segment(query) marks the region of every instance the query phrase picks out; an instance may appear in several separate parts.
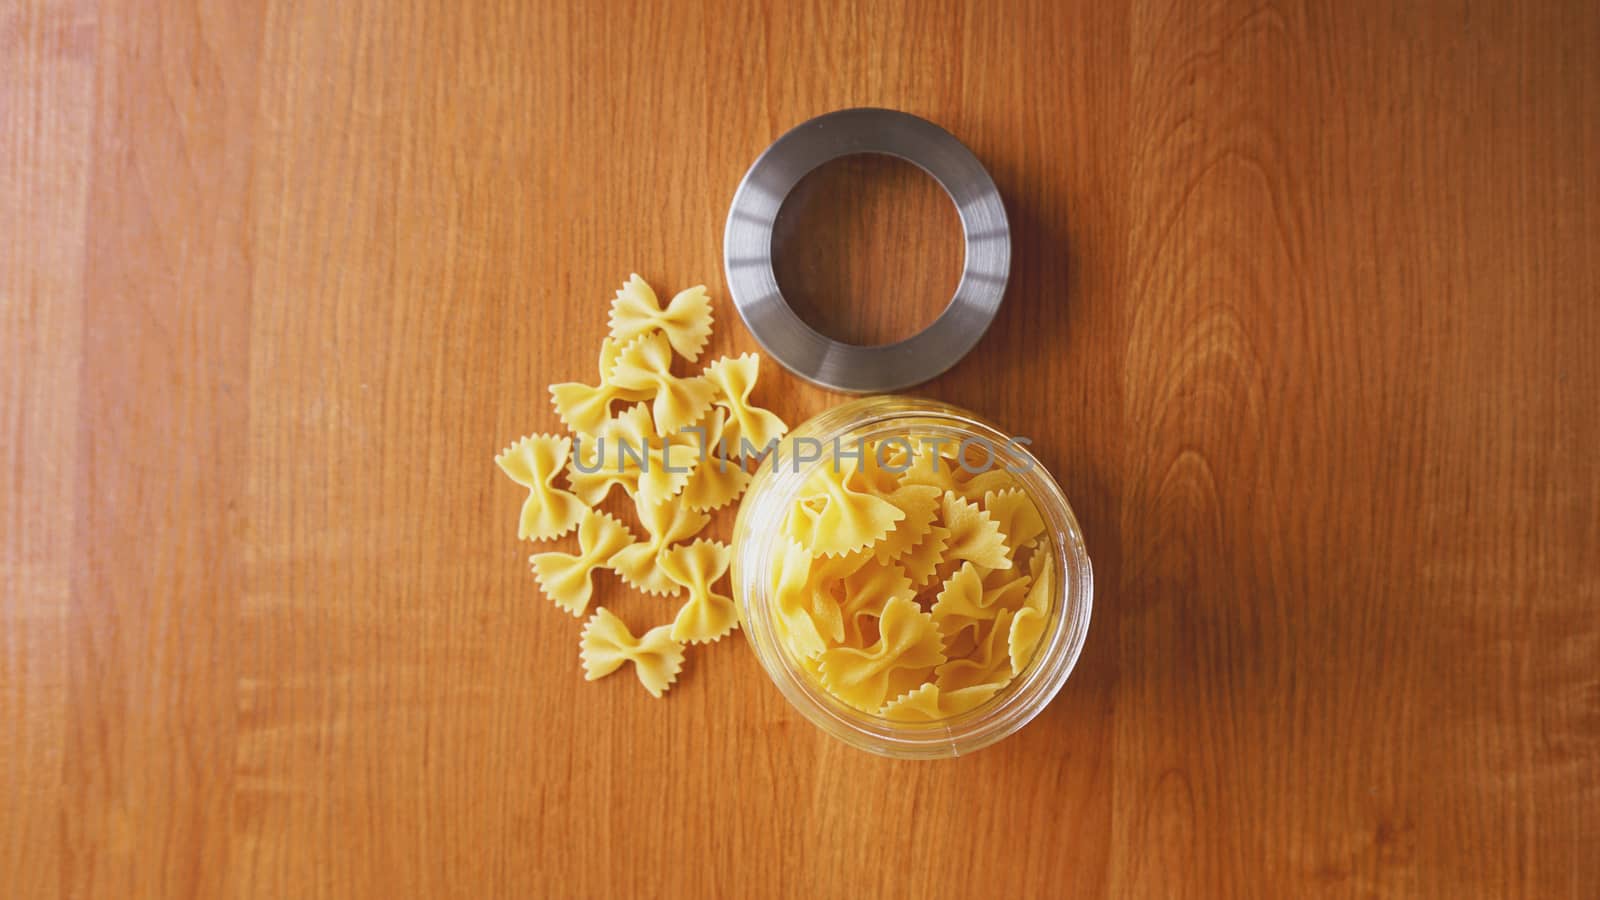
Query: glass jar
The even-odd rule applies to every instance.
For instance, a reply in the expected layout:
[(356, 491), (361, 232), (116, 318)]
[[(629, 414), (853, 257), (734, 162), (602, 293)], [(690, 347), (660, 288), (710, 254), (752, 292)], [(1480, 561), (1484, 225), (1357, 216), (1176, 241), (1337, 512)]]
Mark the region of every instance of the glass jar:
[[(968, 754), (1012, 734), (1040, 713), (1065, 683), (1085, 642), (1092, 604), (1092, 571), (1077, 521), (1061, 489), (1038, 461), (1016, 440), (968, 411), (940, 402), (901, 396), (875, 396), (852, 401), (825, 411), (796, 428), (758, 468), (741, 505), (732, 537), (732, 587), (743, 619), (743, 631), (768, 675), (791, 704), (823, 731), (859, 749), (897, 758), (940, 758)], [(808, 477), (831, 460), (832, 447), (897, 437), (918, 441), (942, 437), (953, 447), (966, 440), (992, 448), (993, 466), (1006, 466), (1037, 507), (1046, 526), (1040, 547), (1052, 553), (1057, 575), (1044, 632), (1029, 664), (992, 698), (972, 710), (931, 723), (900, 723), (850, 707), (824, 691), (778, 636), (770, 576), (782, 553), (783, 519)], [(798, 454), (790, 452), (796, 440), (815, 439), (823, 449), (820, 460), (797, 463)]]

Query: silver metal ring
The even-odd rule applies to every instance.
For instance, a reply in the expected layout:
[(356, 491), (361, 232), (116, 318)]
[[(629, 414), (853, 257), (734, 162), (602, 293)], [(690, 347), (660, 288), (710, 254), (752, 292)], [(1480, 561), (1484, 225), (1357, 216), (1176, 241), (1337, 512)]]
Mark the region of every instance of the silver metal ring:
[[(1009, 274), (1011, 241), (1006, 214), (996, 185), (977, 158), (949, 132), (919, 117), (893, 110), (862, 108), (836, 111), (805, 122), (778, 138), (751, 166), (734, 196), (724, 234), (725, 268), (734, 304), (745, 324), (767, 353), (795, 374), (831, 390), (860, 393), (897, 391), (930, 380), (953, 366), (978, 342), (999, 310)], [(803, 176), (827, 162), (843, 156), (874, 153), (895, 156), (919, 166), (941, 185), (957, 208), (965, 239), (965, 263), (955, 294), (936, 321), (918, 334), (896, 343), (873, 346), (848, 345), (818, 333), (799, 318), (782, 295), (773, 268), (772, 241), (775, 221), (783, 202)], [(895, 298), (863, 298), (868, 302), (895, 302)]]

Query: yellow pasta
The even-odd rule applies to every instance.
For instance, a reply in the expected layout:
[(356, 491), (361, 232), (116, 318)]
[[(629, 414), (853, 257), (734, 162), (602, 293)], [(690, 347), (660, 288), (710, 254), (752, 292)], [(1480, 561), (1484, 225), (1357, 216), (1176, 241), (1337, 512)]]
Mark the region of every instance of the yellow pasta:
[[(578, 529), (578, 551), (536, 553), (528, 559), (541, 590), (560, 608), (581, 618), (596, 596), (595, 568), (611, 567), (628, 587), (647, 594), (674, 596), (689, 591), (673, 622), (651, 630), (636, 641), (614, 615), (600, 607), (584, 628), (582, 656), (588, 679), (602, 677), (631, 659), (642, 682), (658, 697), (671, 683), (682, 663), (683, 646), (672, 635), (693, 643), (717, 640), (739, 625), (739, 613), (731, 598), (712, 587), (728, 570), (729, 549), (720, 542), (693, 539), (711, 521), (708, 512), (738, 500), (751, 481), (738, 456), (740, 432), (763, 445), (788, 430), (780, 417), (749, 402), (760, 370), (755, 354), (714, 362), (701, 374), (683, 379), (672, 374), (673, 354), (697, 362), (711, 336), (712, 304), (703, 285), (680, 292), (663, 308), (652, 288), (635, 274), (616, 293), (608, 316), (609, 335), (600, 342), (597, 383), (563, 382), (548, 387), (553, 407), (573, 438), (539, 434), (520, 439), (494, 458), (499, 467), (530, 492), (519, 517), (518, 537), (538, 541)], [(811, 566), (811, 552), (800, 548), (803, 558), (791, 569), (799, 584), (786, 593), (796, 640), (819, 654), (827, 645), (814, 622), (820, 622), (831, 642), (844, 636), (837, 592), (856, 559)], [(619, 485), (632, 501), (645, 538), (638, 541), (622, 521), (594, 510)], [(555, 486), (554, 477), (563, 470), (570, 491)], [(725, 439), (732, 449), (715, 452)], [(631, 405), (612, 415), (618, 402)]]
[(887, 562), (900, 556), (915, 546), (933, 529), (941, 502), (941, 492), (937, 488), (927, 485), (907, 484), (898, 486), (882, 496), (904, 514), (900, 520), (883, 539), (873, 545), (873, 553), (880, 562)]
[(578, 382), (555, 384), (549, 387), (553, 405), (560, 419), (574, 432), (589, 434), (595, 433), (610, 415), (610, 406), (613, 400), (634, 401), (647, 399), (651, 396), (649, 391), (624, 389), (611, 382), (611, 374), (622, 348), (620, 344), (608, 338), (603, 340), (599, 360), (599, 384), (592, 386)]
[(823, 651), (818, 657), (818, 667), (823, 685), (837, 698), (864, 711), (877, 712), (891, 696), (898, 696), (926, 680), (946, 659), (939, 630), (930, 615), (920, 610), (915, 602), (896, 597), (886, 603), (879, 624), (879, 639), (868, 648), (837, 647)]
[(846, 581), (871, 559), (870, 555), (858, 554), (816, 558), (795, 542), (786, 540), (775, 581), (781, 623), (797, 633), (814, 653), (823, 649), (819, 642), (837, 644), (844, 640), (843, 611), (838, 599)]
[(624, 389), (647, 391), (653, 394), (652, 411), (656, 434), (675, 435), (698, 420), (711, 404), (716, 390), (704, 376), (678, 378), (670, 373), (671, 354), (666, 337), (658, 332), (641, 336), (624, 346), (620, 353), (611, 380)]
[(575, 463), (568, 468), (568, 480), (576, 494), (587, 503), (597, 504), (606, 496), (612, 485), (619, 485), (645, 503), (661, 503), (677, 495), (687, 483), (699, 452), (698, 443), (693, 434), (656, 435), (648, 408), (642, 403), (630, 407), (604, 423), (595, 437), (583, 441), (584, 466), (580, 467)]
[(935, 574), (939, 564), (943, 559), (950, 535), (949, 530), (940, 525), (932, 525), (926, 535), (912, 547), (899, 555), (895, 560), (906, 572), (914, 587), (922, 588)]
[(703, 284), (679, 292), (662, 310), (654, 290), (636, 273), (616, 293), (609, 316), (610, 337), (623, 344), (652, 331), (660, 331), (680, 355), (692, 362), (698, 358), (712, 332), (712, 314), (709, 297)]
[(955, 637), (946, 639), (945, 650), (948, 659), (962, 659), (968, 657), (977, 649), (980, 630), (975, 628), (961, 630)]
[(1015, 566), (1008, 570), (995, 570), (987, 573), (983, 579), (985, 602), (990, 608), (1017, 610), (1022, 607), (1027, 593), (1031, 585), (1031, 576), (1021, 572), (1019, 567)]
[(682, 589), (662, 570), (661, 558), (671, 544), (693, 537), (709, 522), (710, 516), (674, 502), (652, 504), (636, 499), (636, 513), (649, 538), (620, 549), (606, 564), (632, 587), (648, 594), (676, 596)]
[(518, 537), (523, 540), (545, 540), (565, 533), (578, 525), (585, 510), (583, 503), (573, 494), (553, 486), (553, 479), (566, 463), (571, 444), (571, 439), (542, 434), (525, 437), (510, 445), (495, 458), (496, 464), (516, 483), (529, 489), (529, 494), (520, 511)]
[(811, 553), (794, 541), (784, 540), (778, 559), (774, 560), (771, 593), (779, 638), (802, 661), (810, 660), (827, 648), (827, 643), (810, 610), (811, 595), (806, 586), (806, 578), (811, 566)]
[(587, 509), (578, 530), (580, 551), (577, 555), (551, 551), (530, 556), (530, 564), (541, 587), (555, 604), (575, 616), (581, 616), (589, 604), (593, 588), (592, 572), (605, 564), (614, 554), (631, 543), (633, 538), (626, 526), (611, 516)]
[(1015, 486), (1015, 477), (1001, 467), (969, 475), (958, 467), (958, 483), (954, 491), (973, 503), (980, 503), (988, 493), (1008, 490)]
[(683, 486), (682, 501), (692, 509), (704, 511), (719, 508), (732, 502), (743, 493), (752, 478), (739, 462), (718, 453), (716, 449), (727, 429), (727, 412), (719, 408), (713, 411), (706, 421), (703, 446), (694, 448), (699, 460)]
[(661, 555), (661, 566), (666, 575), (686, 589), (688, 596), (675, 617), (671, 633), (674, 640), (685, 643), (702, 643), (715, 641), (731, 632), (739, 623), (739, 614), (732, 598), (713, 590), (712, 585), (724, 577), (729, 567), (729, 547), (719, 542), (702, 539), (670, 549)]
[[(845, 705), (897, 722), (932, 722), (975, 709), (997, 695), (1027, 664), (1047, 628), (1054, 586), (1045, 523), (1013, 472), (970, 473), (926, 444), (919, 450), (900, 442), (865, 443), (859, 457), (834, 455), (807, 476), (782, 520), (783, 544), (770, 581), (778, 638), (823, 690)], [(988, 488), (968, 497), (980, 483)]]
[(994, 618), (995, 613), (985, 601), (981, 576), (971, 562), (964, 562), (954, 575), (945, 581), (930, 611), (934, 619), (947, 640), (953, 639), (965, 629)]
[(633, 662), (636, 676), (652, 696), (659, 698), (675, 681), (684, 661), (684, 647), (670, 637), (671, 626), (663, 625), (649, 630), (636, 639), (623, 622), (604, 607), (598, 607), (584, 627), (580, 642), (580, 659), (585, 672), (585, 680), (592, 681), (609, 675), (628, 662)]
[(638, 404), (619, 416), (615, 436), (618, 442), (612, 451), (623, 469), (633, 468), (639, 471), (634, 492), (640, 502), (652, 504), (663, 502), (677, 495), (687, 483), (700, 450), (693, 434), (674, 432), (663, 437), (652, 433), (651, 419), (643, 404)]
[(909, 465), (908, 454), (916, 449), (909, 439), (899, 438), (890, 438), (867, 442), (870, 467), (882, 473), (882, 483), (885, 489), (891, 490), (901, 482), (901, 477)]
[(943, 494), (941, 524), (951, 532), (945, 552), (945, 560), (966, 560), (988, 569), (1008, 569), (1012, 567), (1009, 551), (995, 521), (981, 508), (950, 491)]
[(657, 434), (672, 435), (697, 421), (711, 405), (716, 389), (703, 375), (681, 379), (670, 372), (671, 354), (666, 336), (659, 333), (650, 333), (639, 337), (624, 346), (619, 353), (611, 380), (623, 388), (640, 391), (652, 397), (652, 412)]
[(996, 618), (1001, 610), (1016, 610), (1022, 605), (1030, 580), (1027, 575), (1001, 580), (991, 584), (985, 582), (978, 568), (970, 562), (963, 562), (960, 568), (943, 585), (930, 611), (948, 640), (953, 640), (964, 629)]
[[(802, 661), (809, 660), (828, 647), (829, 637), (822, 634), (825, 626), (832, 635), (834, 628), (826, 626), (826, 618), (813, 609), (814, 597), (810, 584), (810, 568), (813, 559), (808, 550), (791, 540), (781, 540), (781, 552), (772, 569), (771, 590), (776, 616), (776, 627), (783, 640)], [(839, 620), (837, 640), (842, 640), (842, 613)], [(819, 626), (818, 619), (825, 619), (825, 625)]]
[(984, 632), (975, 651), (965, 658), (952, 660), (939, 666), (936, 671), (936, 682), (942, 691), (953, 691), (983, 685), (1005, 685), (1013, 676), (1008, 642), (1011, 621), (1015, 613), (1010, 610), (1002, 610)]
[[(612, 454), (601, 454), (600, 447), (609, 448), (614, 444), (608, 435), (603, 442), (594, 436), (586, 437), (580, 436), (579, 451), (567, 468), (567, 479), (572, 491), (585, 504), (596, 507), (608, 496), (612, 486), (620, 485), (629, 496), (636, 495), (639, 473), (638, 467), (616, 460)], [(606, 426), (602, 426), (601, 431), (607, 432)]]
[(1013, 551), (1029, 544), (1045, 530), (1045, 524), (1037, 508), (1020, 488), (1011, 487), (1003, 490), (989, 490), (983, 497), (983, 509), (994, 519), (1008, 546)]
[(1022, 607), (1013, 619), (1008, 639), (1008, 652), (1013, 674), (1020, 674), (1031, 658), (1048, 624), (1047, 612), (1051, 592), (1054, 588), (1053, 579), (1053, 561), (1048, 554), (1034, 553), (1032, 583), (1027, 592)]
[(871, 640), (865, 628), (870, 624), (874, 628), (889, 601), (896, 598), (913, 602), (915, 593), (902, 567), (869, 562), (842, 579), (840, 584), (842, 599), (840, 606), (843, 630), (843, 645), (854, 647), (865, 647)]
[(898, 507), (882, 498), (849, 486), (849, 469), (833, 464), (825, 464), (810, 477), (785, 521), (785, 531), (817, 555), (834, 556), (863, 550), (883, 539), (906, 514)]
[(758, 452), (770, 442), (778, 440), (788, 428), (779, 417), (767, 410), (753, 405), (749, 398), (758, 378), (760, 357), (753, 353), (747, 353), (735, 358), (723, 358), (711, 364), (705, 371), (705, 378), (715, 388), (714, 401), (729, 413), (729, 424), (725, 438), (728, 443), (728, 455), (743, 458), (745, 445)]
[(957, 479), (958, 468), (956, 462), (938, 453), (931, 446), (913, 447), (909, 459), (898, 464), (906, 466), (900, 477), (900, 482), (904, 484), (915, 484), (932, 486), (942, 491), (958, 491), (960, 484)]
[(612, 486), (621, 486), (630, 497), (637, 493), (640, 467), (621, 451), (622, 442), (638, 428), (630, 421), (632, 410), (643, 407), (631, 407), (618, 416), (607, 419), (591, 434), (577, 436), (575, 452), (567, 470), (567, 480), (574, 493), (586, 504), (597, 506), (608, 496)]
[(937, 683), (929, 682), (887, 703), (880, 712), (883, 717), (892, 721), (912, 723), (935, 722), (974, 709), (995, 695), (1003, 685), (992, 683), (943, 692)]
[(906, 468), (901, 477), (903, 483), (937, 486), (941, 491), (950, 491), (973, 503), (981, 502), (989, 491), (1001, 491), (1016, 487), (1015, 476), (997, 463), (992, 456), (973, 451), (978, 459), (967, 459), (965, 468), (959, 458), (960, 445), (950, 441), (924, 441), (922, 445), (914, 447), (910, 460), (901, 462)]

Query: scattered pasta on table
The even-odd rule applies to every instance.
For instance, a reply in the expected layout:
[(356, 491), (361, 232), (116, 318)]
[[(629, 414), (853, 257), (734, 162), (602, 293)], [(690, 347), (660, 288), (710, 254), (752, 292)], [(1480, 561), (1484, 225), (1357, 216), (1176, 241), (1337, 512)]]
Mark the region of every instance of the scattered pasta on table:
[[(528, 558), (536, 584), (559, 610), (582, 618), (596, 594), (595, 573), (609, 570), (622, 585), (649, 597), (675, 600), (676, 611), (635, 638), (624, 621), (607, 607), (597, 607), (581, 629), (580, 660), (587, 681), (602, 678), (631, 662), (637, 678), (655, 698), (672, 687), (684, 662), (685, 644), (715, 642), (739, 627), (739, 613), (725, 586), (730, 550), (725, 542), (698, 537), (712, 519), (710, 513), (737, 501), (751, 480), (745, 466), (758, 461), (762, 450), (788, 431), (782, 419), (751, 401), (759, 376), (760, 357), (752, 353), (715, 360), (693, 375), (674, 374), (675, 361), (697, 362), (712, 334), (712, 305), (703, 285), (678, 292), (663, 308), (652, 288), (635, 273), (616, 293), (599, 347), (598, 383), (563, 382), (548, 388), (555, 414), (571, 435), (534, 434), (515, 441), (494, 458), (497, 465), (527, 493), (516, 532), (520, 540), (547, 541), (577, 530), (578, 552), (545, 551)], [(620, 518), (596, 509), (618, 488), (631, 500), (639, 534)]]

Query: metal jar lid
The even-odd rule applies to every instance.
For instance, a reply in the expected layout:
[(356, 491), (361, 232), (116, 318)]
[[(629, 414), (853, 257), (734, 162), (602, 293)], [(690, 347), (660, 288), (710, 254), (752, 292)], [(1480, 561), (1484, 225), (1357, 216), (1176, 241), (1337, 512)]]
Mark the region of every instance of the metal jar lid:
[[(972, 349), (997, 314), (1009, 275), (1011, 240), (1006, 213), (994, 182), (974, 154), (946, 130), (917, 116), (888, 109), (859, 108), (836, 111), (810, 120), (782, 135), (754, 162), (735, 192), (724, 234), (725, 267), (733, 302), (748, 329), (771, 357), (799, 376), (829, 389), (854, 393), (893, 392), (930, 380), (950, 368)], [(772, 243), (775, 220), (786, 197), (807, 173), (838, 157), (871, 153), (891, 155), (918, 165), (942, 186), (957, 208), (965, 239), (965, 262), (960, 281), (950, 302), (934, 323), (912, 337), (886, 345), (864, 346), (843, 343), (821, 335), (798, 317), (779, 290), (773, 266)], [(889, 298), (862, 298), (862, 302), (896, 302)]]

